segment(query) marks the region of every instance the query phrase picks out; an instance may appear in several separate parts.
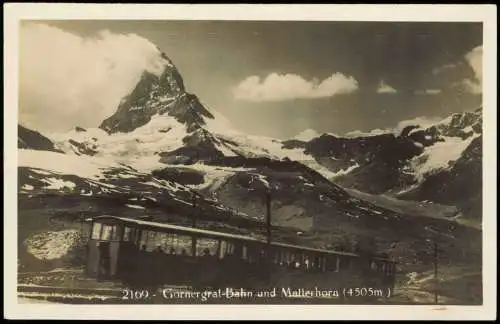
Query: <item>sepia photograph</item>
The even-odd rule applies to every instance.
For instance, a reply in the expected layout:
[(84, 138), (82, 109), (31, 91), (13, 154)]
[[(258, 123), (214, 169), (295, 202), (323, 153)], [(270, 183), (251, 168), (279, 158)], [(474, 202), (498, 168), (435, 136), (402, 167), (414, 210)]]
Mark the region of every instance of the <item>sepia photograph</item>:
[[(496, 166), (496, 125), (491, 117), (496, 115), (496, 87), (491, 81), (497, 62), (483, 64), (487, 35), (484, 21), (473, 19), (441, 21), (411, 19), (287, 19), (285, 4), (280, 19), (189, 18), (189, 5), (182, 16), (118, 17), (69, 15), (70, 9), (44, 19), (23, 18), (16, 21), (16, 54), (13, 68), (15, 85), (11, 139), (17, 134), (13, 165), (3, 171), (15, 177), (9, 186), (15, 200), (9, 216), (15, 223), (4, 246), (12, 252), (14, 295), (7, 297), (20, 307), (159, 305), (168, 310), (180, 305), (212, 305), (292, 307), (328, 306), (359, 311), (369, 306), (414, 307), (485, 307), (487, 289), (495, 289), (485, 281), (485, 271), (496, 272), (495, 195), (490, 192)], [(485, 230), (494, 239), (485, 253)], [(485, 181), (489, 181), (490, 199), (486, 202)], [(483, 72), (490, 71), (488, 91)]]

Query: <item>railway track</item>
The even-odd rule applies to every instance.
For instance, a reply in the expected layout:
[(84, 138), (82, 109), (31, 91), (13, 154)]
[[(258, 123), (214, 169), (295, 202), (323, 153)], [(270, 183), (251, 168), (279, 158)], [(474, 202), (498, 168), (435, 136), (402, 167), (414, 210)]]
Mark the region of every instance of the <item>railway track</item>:
[[(17, 288), (18, 298), (33, 300), (67, 304), (159, 304), (169, 303), (162, 297), (161, 292), (154, 293), (155, 297), (140, 299), (135, 299), (125, 298), (125, 288), (99, 288), (69, 287), (47, 286), (28, 284), (19, 284)], [(161, 289), (168, 288), (178, 290), (189, 291), (190, 288), (182, 286), (166, 286)]]
[(57, 303), (82, 304), (89, 304), (110, 303), (115, 304), (120, 303), (122, 296), (123, 296), (122, 289), (96, 288), (63, 287), (32, 285), (18, 285), (17, 292), (19, 298), (24, 298), (47, 301)]

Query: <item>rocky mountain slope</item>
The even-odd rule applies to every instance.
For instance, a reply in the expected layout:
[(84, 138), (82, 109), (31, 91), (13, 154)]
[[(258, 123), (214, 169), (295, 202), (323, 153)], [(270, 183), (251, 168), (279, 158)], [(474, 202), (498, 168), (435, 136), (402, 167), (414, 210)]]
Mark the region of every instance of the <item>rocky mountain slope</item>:
[(18, 124), (18, 136), (17, 138), (18, 148), (25, 149), (38, 150), (42, 150), (58, 152), (63, 152), (58, 150), (54, 147), (54, 143), (49, 139), (38, 132), (29, 129)]
[[(397, 133), (388, 132), (376, 135), (351, 137), (341, 137), (329, 134), (323, 134), (307, 141), (294, 139), (283, 142), (287, 148), (302, 148), (306, 154), (310, 154), (322, 165), (337, 174), (330, 179), (344, 187), (375, 194), (391, 194), (403, 199), (410, 199), (419, 201), (428, 200), (440, 203), (459, 204), (465, 212), (473, 217), (480, 218), (481, 213), (478, 207), (481, 197), (482, 185), (481, 181), (482, 165), (482, 109), (480, 108), (472, 112), (454, 114), (435, 124), (422, 126), (416, 124), (407, 126)], [(461, 190), (457, 184), (471, 183), (466, 190)]]

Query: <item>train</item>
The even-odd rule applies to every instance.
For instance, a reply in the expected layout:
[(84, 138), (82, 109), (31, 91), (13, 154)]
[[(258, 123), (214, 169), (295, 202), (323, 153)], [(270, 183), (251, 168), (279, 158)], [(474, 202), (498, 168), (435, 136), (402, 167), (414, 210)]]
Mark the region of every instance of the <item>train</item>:
[(251, 289), (278, 287), (289, 289), (312, 289), (316, 288), (341, 290), (348, 288), (393, 289), (396, 270), (396, 263), (388, 258), (377, 255), (365, 255), (296, 245), (250, 236), (176, 225), (155, 221), (107, 215), (102, 215), (87, 220), (91, 225), (87, 244), (86, 271), (88, 276), (109, 280), (118, 280), (130, 287), (159, 287), (166, 284), (173, 285), (181, 285), (199, 288), (233, 287)]

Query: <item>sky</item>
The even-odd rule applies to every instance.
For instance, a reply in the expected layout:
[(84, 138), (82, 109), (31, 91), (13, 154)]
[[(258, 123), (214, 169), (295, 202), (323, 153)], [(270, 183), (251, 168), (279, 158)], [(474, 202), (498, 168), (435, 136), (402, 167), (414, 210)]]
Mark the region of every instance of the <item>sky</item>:
[(196, 94), (204, 104), (226, 116), (236, 128), (248, 133), (283, 138), (290, 138), (307, 129), (338, 134), (393, 128), (402, 121), (413, 119), (437, 120), (452, 113), (474, 110), (481, 104), (482, 80), (482, 27), (481, 23), (336, 22), (189, 21), (61, 21), (28, 22), (22, 23), (20, 41), (20, 123), (42, 132), (63, 131), (79, 126), (94, 127), (114, 112), (121, 98), (131, 90), (144, 70), (158, 69), (158, 48), (171, 59), (182, 75), (188, 92)]

